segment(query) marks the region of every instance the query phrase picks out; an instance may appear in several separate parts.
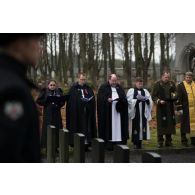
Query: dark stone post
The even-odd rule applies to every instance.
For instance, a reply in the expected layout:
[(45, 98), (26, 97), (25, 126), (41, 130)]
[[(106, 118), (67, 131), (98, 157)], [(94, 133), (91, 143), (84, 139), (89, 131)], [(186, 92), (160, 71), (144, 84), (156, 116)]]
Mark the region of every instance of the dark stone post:
[(105, 150), (105, 147), (104, 140), (99, 138), (95, 138), (94, 140), (93, 138), (92, 145), (92, 162), (95, 163), (104, 163), (105, 152), (104, 148)]
[(56, 150), (55, 135), (56, 127), (54, 126), (49, 125), (47, 129), (47, 162), (49, 163), (53, 163), (55, 162), (56, 154)]
[(161, 156), (158, 154), (154, 152), (146, 152), (142, 154), (142, 162), (145, 163), (161, 163)]
[(84, 135), (80, 133), (76, 133), (75, 135), (74, 133), (74, 162), (77, 163), (84, 163), (85, 161), (85, 137)]
[(69, 161), (69, 131), (66, 129), (61, 129), (59, 133), (59, 159), (60, 163), (68, 163)]
[(124, 145), (115, 145), (114, 148), (114, 163), (128, 163), (129, 161), (129, 150), (128, 146)]

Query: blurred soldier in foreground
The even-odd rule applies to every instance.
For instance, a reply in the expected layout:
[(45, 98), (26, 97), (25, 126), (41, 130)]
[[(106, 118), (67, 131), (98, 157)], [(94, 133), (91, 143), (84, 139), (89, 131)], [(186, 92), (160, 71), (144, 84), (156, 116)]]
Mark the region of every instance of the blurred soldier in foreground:
[(26, 75), (28, 66), (34, 66), (37, 64), (40, 54), (41, 49), (40, 40), (41, 34), (35, 34), (31, 33), (27, 34), (23, 33), (19, 34), (2, 34), (0, 36), (0, 162), (19, 162), (23, 163), (28, 162), (32, 163), (35, 162), (40, 162), (40, 146), (39, 127), (38, 116), (36, 106), (31, 95), (31, 89), (36, 86), (27, 79)]

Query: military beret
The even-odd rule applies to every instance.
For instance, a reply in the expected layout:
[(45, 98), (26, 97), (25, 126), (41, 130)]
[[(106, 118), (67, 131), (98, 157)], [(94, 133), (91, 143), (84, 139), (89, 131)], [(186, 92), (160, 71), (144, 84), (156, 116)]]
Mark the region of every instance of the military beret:
[(44, 35), (44, 33), (0, 33), (0, 45), (1, 47), (9, 45), (11, 43), (16, 40), (20, 38), (27, 38), (36, 37), (40, 37)]

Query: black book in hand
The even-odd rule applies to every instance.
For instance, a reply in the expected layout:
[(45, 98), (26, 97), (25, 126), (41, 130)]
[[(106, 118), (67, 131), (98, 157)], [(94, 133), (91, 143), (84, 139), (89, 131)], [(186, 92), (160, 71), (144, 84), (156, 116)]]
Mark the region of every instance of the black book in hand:
[(84, 97), (84, 99), (82, 96), (81, 100), (84, 102), (88, 102), (92, 100), (94, 96), (92, 96), (89, 98)]
[(57, 103), (64, 102), (65, 104), (66, 97), (64, 96), (47, 96), (46, 102), (49, 103), (54, 103), (59, 104)]

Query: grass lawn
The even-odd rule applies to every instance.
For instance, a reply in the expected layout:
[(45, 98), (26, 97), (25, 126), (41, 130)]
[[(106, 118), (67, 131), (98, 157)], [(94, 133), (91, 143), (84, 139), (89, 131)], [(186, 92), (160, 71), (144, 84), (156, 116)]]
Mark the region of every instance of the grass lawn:
[[(156, 128), (152, 128), (151, 131), (151, 139), (146, 141), (145, 140), (143, 141), (142, 142), (143, 149), (149, 150), (153, 150), (158, 149), (160, 148), (157, 148), (157, 132)], [(175, 149), (179, 149), (186, 148), (181, 145), (180, 136), (180, 132), (179, 128), (177, 128), (176, 133), (175, 135), (172, 135), (172, 139), (173, 139), (172, 143), (174, 144), (174, 147), (164, 147), (161, 149), (170, 149), (168, 148), (172, 149), (174, 148)], [(128, 141), (128, 145), (130, 148), (131, 150), (133, 147), (133, 145), (131, 141), (131, 137)], [(189, 142), (190, 145), (190, 137), (191, 136), (187, 135)], [(187, 148), (193, 147), (189, 145), (189, 147)]]

